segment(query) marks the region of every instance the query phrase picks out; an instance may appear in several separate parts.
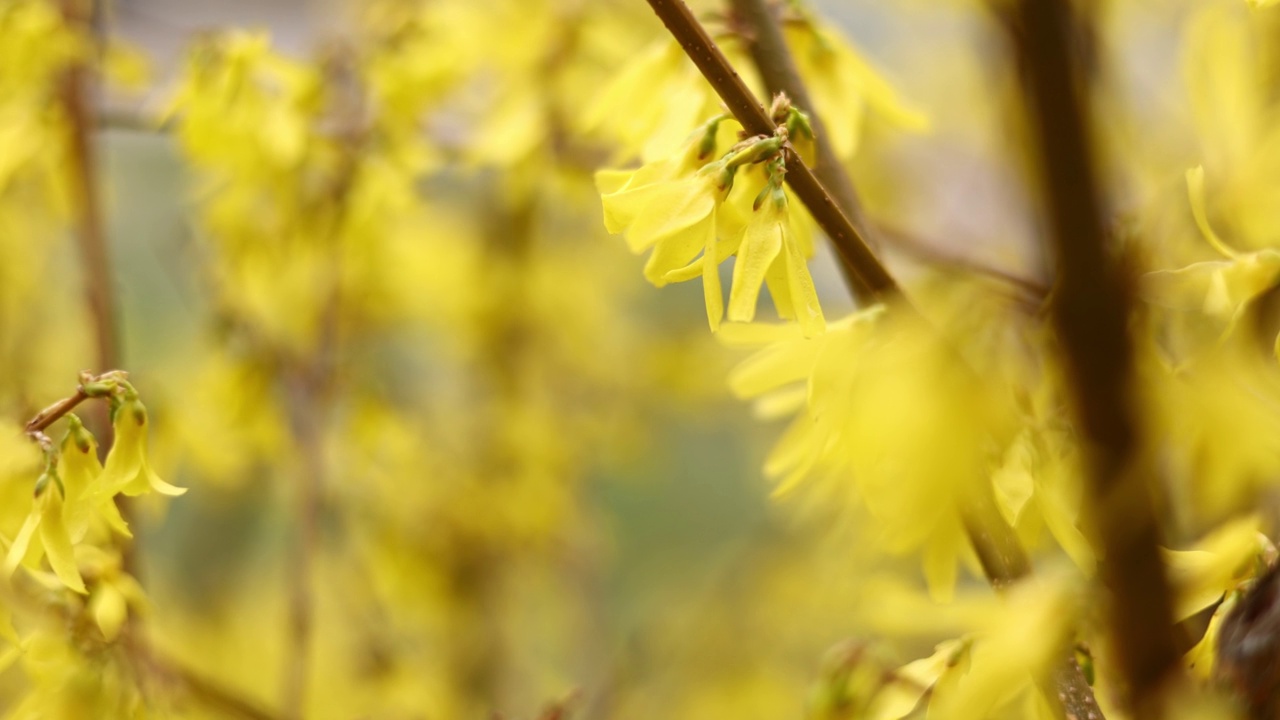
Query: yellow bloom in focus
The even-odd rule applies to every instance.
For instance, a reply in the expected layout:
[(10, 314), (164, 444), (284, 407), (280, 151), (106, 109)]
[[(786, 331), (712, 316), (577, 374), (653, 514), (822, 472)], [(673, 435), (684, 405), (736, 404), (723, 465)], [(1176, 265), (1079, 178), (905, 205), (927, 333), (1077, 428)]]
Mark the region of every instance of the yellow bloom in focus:
[(811, 275), (794, 230), (792, 217), (788, 211), (788, 202), (780, 192), (780, 203), (768, 199), (746, 224), (738, 247), (728, 310), (728, 320), (736, 322), (750, 322), (754, 319), (760, 287), (768, 280), (781, 315), (797, 318), (806, 337), (818, 335), (825, 330), (825, 322)]
[(114, 502), (113, 495), (106, 492), (103, 483), (103, 467), (97, 456), (97, 443), (76, 415), (68, 415), (69, 428), (60, 445), (59, 468), (66, 494), (64, 517), (72, 542), (79, 543), (93, 527), (93, 520), (99, 519), (112, 529), (127, 537), (132, 535)]
[(149, 466), (146, 455), (147, 417), (145, 406), (135, 398), (125, 399), (116, 410), (113, 423), (115, 440), (107, 458), (100, 483), (104, 491), (110, 496), (120, 493), (133, 496), (152, 491), (171, 496), (177, 496), (185, 493), (187, 489), (174, 486), (162, 480)]
[(711, 163), (691, 174), (687, 174), (688, 162), (682, 160), (673, 166), (670, 159), (646, 165), (631, 173), (604, 171), (597, 174), (597, 186), (601, 193), (606, 227), (612, 233), (624, 232), (629, 248), (637, 254), (652, 250), (644, 269), (645, 278), (660, 288), (669, 281), (668, 275), (687, 266), (702, 252), (701, 270), (708, 318), (712, 331), (718, 330), (725, 309), (718, 272), (717, 235), (717, 209), (728, 193), (728, 185), (720, 163)]
[[(37, 489), (31, 512), (11, 544), (5, 560), (4, 572), (6, 577), (10, 577), (20, 564), (32, 568), (38, 564), (42, 555), (48, 557), (50, 566), (61, 583), (77, 593), (86, 594), (87, 590), (79, 571), (70, 537), (63, 519), (63, 492), (56, 477), (56, 467), (50, 467), (36, 483)], [(38, 530), (40, 542), (32, 544)]]

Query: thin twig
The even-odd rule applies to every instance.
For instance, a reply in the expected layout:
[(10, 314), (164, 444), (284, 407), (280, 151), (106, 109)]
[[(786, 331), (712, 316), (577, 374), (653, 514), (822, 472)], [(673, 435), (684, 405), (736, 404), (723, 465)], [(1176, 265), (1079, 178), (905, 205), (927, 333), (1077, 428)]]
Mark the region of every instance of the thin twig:
[(1137, 718), (1160, 717), (1160, 688), (1175, 674), (1178, 660), (1169, 587), (1159, 552), (1161, 533), (1150, 486), (1153, 470), (1144, 462), (1131, 392), (1133, 353), (1127, 325), (1131, 306), (1130, 291), (1121, 268), (1107, 253), (1102, 194), (1093, 163), (1089, 126), (1091, 104), (1069, 50), (1070, 5), (1063, 0), (1023, 0), (1004, 17), (1026, 79), (1025, 100), (1038, 147), (1040, 169), (1058, 270), (1058, 296), (1052, 314), (1062, 343), (1079, 426), (1085, 442), (1091, 500), (1097, 532), (1107, 560), (1099, 565), (1102, 579), (1111, 592), (1109, 615), (1114, 649)]
[(78, 386), (75, 394), (58, 401), (42, 410), (27, 423), (24, 429), (26, 433), (30, 435), (42, 432), (55, 422), (74, 410), (78, 405), (89, 397), (85, 392), (82, 386)]
[[(766, 0), (731, 0), (736, 20), (740, 20), (746, 27), (744, 35), (748, 49), (770, 95), (785, 93), (799, 109), (807, 113), (815, 136), (815, 160), (812, 170), (815, 177), (830, 193), (836, 204), (871, 248), (878, 246), (873, 229), (867, 221), (854, 187), (828, 140), (829, 136), (787, 47), (781, 28)], [(844, 262), (845, 256), (840, 254), (840, 265), (859, 304), (869, 300), (854, 279), (855, 269)]]
[[(850, 274), (859, 295), (882, 300), (901, 296), (896, 283), (871, 250), (863, 234), (854, 226), (810, 168), (793, 152), (788, 152), (786, 180), (834, 245), (842, 264)], [(775, 128), (766, 111), (756, 99), (682, 0), (647, 0), (653, 9), (749, 135), (774, 135)]]
[[(1042, 284), (987, 265), (938, 250), (900, 230), (877, 223), (867, 216), (846, 167), (835, 154), (824, 121), (818, 112), (786, 41), (775, 3), (764, 0), (731, 0), (734, 13), (732, 20), (741, 25), (739, 32), (770, 95), (785, 93), (794, 105), (806, 113), (814, 133), (815, 157), (813, 172), (857, 230), (873, 248), (884, 248), (883, 238), (891, 239), (893, 247), (919, 258), (992, 278), (1016, 286), (1036, 306), (1047, 296), (1048, 290)], [(841, 268), (848, 278), (850, 270), (842, 261)]]

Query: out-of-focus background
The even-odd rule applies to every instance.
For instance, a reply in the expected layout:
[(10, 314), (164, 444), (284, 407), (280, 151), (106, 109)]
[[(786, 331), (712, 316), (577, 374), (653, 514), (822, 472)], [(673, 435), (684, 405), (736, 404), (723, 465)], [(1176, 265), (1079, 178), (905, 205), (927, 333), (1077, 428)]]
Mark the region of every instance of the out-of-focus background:
[[(320, 443), (324, 472), (314, 589), (316, 646), (307, 705), (311, 717), (481, 717), (473, 699), (438, 700), (472, 682), (504, 717), (531, 717), (541, 704), (578, 691), (581, 717), (799, 718), (829, 652), (866, 631), (847, 609), (863, 601), (859, 569), (868, 562), (823, 508), (772, 499), (760, 469), (781, 425), (759, 420), (726, 390), (725, 377), (743, 352), (718, 346), (706, 329), (699, 283), (650, 288), (621, 239), (604, 233), (588, 175), (555, 179), (520, 170), (576, 199), (573, 209), (539, 206), (536, 236), (574, 233), (576, 255), (557, 257), (555, 241), (539, 245), (557, 265), (525, 287), (527, 303), (570, 326), (564, 337), (496, 338), (455, 329), (493, 309), (449, 306), (437, 282), (480, 296), (507, 271), (482, 259), (411, 255), (390, 294), (409, 297), (420, 283), (423, 306), (388, 320), (368, 301), (381, 330), (363, 335), (336, 360), (335, 383), (351, 390), (327, 410), (352, 448)], [(352, 39), (359, 8), (340, 2), (116, 0), (104, 16), (109, 32), (138, 47), (154, 62), (151, 90), (107, 95), (107, 125), (98, 138), (125, 367), (152, 409), (151, 451), (169, 481), (191, 489), (182, 499), (142, 503), (139, 539), (157, 643), (205, 674), (271, 705), (285, 660), (294, 465), (271, 456), (297, 423), (270, 380), (281, 368), (238, 346), (254, 340), (223, 326), (216, 285), (228, 271), (201, 244), (212, 222), (193, 209), (220, 191), (190, 167), (172, 134), (135, 126), (130, 118), (157, 113), (172, 97), (193, 42), (228, 27), (266, 30), (282, 55), (305, 63)], [(1022, 129), (1010, 107), (1016, 80), (998, 33), (975, 3), (916, 0), (847, 0), (813, 5), (930, 124), (917, 133), (868, 117), (852, 171), (870, 214), (914, 248), (885, 243), (895, 270), (907, 277), (972, 264), (1043, 284), (1046, 272), (1016, 151)], [(1180, 189), (1182, 173), (1202, 152), (1186, 97), (1181, 32), (1197, 1), (1098, 2), (1107, 143), (1125, 147), (1130, 166), (1112, 168), (1113, 197), (1122, 208)], [(520, 223), (494, 195), (508, 192), (502, 170), (483, 169), (437, 173), (418, 187), (439, 206), (419, 227), (481, 248)], [(458, 498), (432, 489), (468, 472), (504, 475), (514, 465), (565, 491), (563, 497), (532, 494), (498, 509), (489, 490)], [(496, 2), (492, 32), (454, 39), (458, 52), (519, 54), (521, 37), (543, 38), (543, 20)], [(623, 59), (661, 37), (661, 28), (639, 1), (619, 4), (615, 54), (597, 53), (601, 85)], [(821, 248), (813, 269), (829, 319), (852, 308), (828, 250)], [(901, 662), (931, 647), (924, 638), (884, 650)], [(591, 158), (606, 165), (635, 159), (606, 153)], [(503, 367), (535, 355), (530, 373)], [(473, 541), (486, 549), (473, 558), (458, 549)], [(85, 362), (66, 356), (67, 381)], [(53, 367), (43, 388), (61, 387)], [(413, 512), (452, 504), (449, 513)]]

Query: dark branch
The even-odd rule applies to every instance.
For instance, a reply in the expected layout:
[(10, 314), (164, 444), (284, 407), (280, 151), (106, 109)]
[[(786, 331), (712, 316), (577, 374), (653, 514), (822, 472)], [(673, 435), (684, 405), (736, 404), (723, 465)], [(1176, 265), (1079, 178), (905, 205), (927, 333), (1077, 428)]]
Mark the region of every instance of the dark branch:
[(1171, 596), (1159, 552), (1161, 534), (1150, 487), (1151, 469), (1143, 463), (1131, 390), (1133, 353), (1127, 329), (1131, 301), (1127, 280), (1117, 262), (1107, 254), (1102, 194), (1093, 162), (1089, 128), (1090, 104), (1070, 51), (1071, 6), (1063, 0), (1022, 0), (1006, 19), (1026, 82), (1025, 98), (1039, 152), (1039, 166), (1057, 265), (1058, 287), (1053, 316), (1064, 351), (1078, 424), (1084, 438), (1094, 519), (1105, 556), (1099, 572), (1111, 595), (1110, 622), (1114, 648), (1137, 718), (1159, 717), (1159, 690), (1176, 669), (1179, 657), (1173, 632)]
[[(819, 180), (795, 153), (788, 153), (786, 178), (788, 183), (835, 246), (842, 264), (851, 275), (858, 293), (883, 300), (901, 296), (898, 285), (870, 249), (863, 234), (854, 226)], [(735, 117), (750, 135), (773, 135), (775, 128), (766, 111), (756, 99), (682, 0), (649, 0), (649, 4)]]

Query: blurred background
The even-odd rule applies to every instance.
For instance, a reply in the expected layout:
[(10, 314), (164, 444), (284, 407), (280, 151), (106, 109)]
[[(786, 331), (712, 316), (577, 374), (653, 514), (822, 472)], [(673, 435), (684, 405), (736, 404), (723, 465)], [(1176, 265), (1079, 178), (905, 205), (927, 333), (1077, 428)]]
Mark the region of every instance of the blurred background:
[[(636, 165), (635, 155), (600, 140), (575, 160), (548, 127), (489, 126), (484, 118), (517, 116), (514, 86), (555, 94), (569, 126), (626, 61), (663, 35), (644, 3), (478, 2), (432, 21), (452, 34), (437, 47), (465, 78), (442, 80), (429, 124), (436, 146), (384, 139), (321, 159), (316, 177), (342, 177), (341, 164), (374, 156), (387, 184), (357, 190), (362, 225), (339, 240), (337, 341), (311, 326), (328, 301), (317, 285), (289, 295), (308, 254), (294, 246), (265, 250), (285, 232), (310, 233), (305, 202), (283, 219), (262, 204), (276, 192), (312, 192), (269, 173), (250, 176), (251, 198), (233, 194), (243, 172), (199, 104), (220, 90), (201, 84), (199, 69), (259, 61), (256, 49), (203, 61), (192, 50), (227, 28), (263, 30), (281, 59), (312, 69), (278, 71), (281, 88), (310, 71), (341, 89), (343, 61), (376, 36), (396, 50), (404, 39), (344, 2), (116, 0), (105, 14), (106, 28), (150, 59), (150, 80), (141, 91), (109, 90), (97, 143), (121, 339), (120, 360), (151, 409), (153, 461), (166, 480), (191, 489), (182, 499), (140, 503), (138, 545), (156, 645), (224, 686), (271, 707), (285, 681), (299, 486), (318, 486), (313, 564), (314, 638), (305, 703), (308, 717), (534, 717), (540, 706), (576, 694), (581, 718), (805, 718), (807, 698), (846, 642), (868, 636), (850, 608), (865, 600), (859, 574), (870, 564), (825, 508), (773, 500), (760, 469), (782, 426), (758, 420), (727, 391), (724, 379), (743, 352), (718, 346), (706, 328), (698, 282), (653, 289), (640, 276), (641, 261), (601, 227), (592, 169)], [(909, 130), (868, 112), (850, 168), (869, 212), (886, 229), (886, 252), (896, 273), (913, 278), (975, 266), (1044, 286), (1047, 274), (1018, 153), (1022, 129), (1011, 107), (1017, 79), (996, 28), (975, 3), (929, 1), (830, 0), (812, 5), (929, 125)], [(1097, 1), (1106, 144), (1126, 150), (1109, 177), (1120, 214), (1184, 192), (1181, 173), (1201, 161), (1203, 146), (1187, 93), (1184, 29), (1201, 1)], [(61, 395), (85, 362), (81, 338), (60, 336), (39, 347), (58, 351), (7, 405), (35, 408)], [(853, 308), (829, 252), (822, 246), (813, 270), (829, 320)], [(292, 113), (334, 122), (333, 97), (312, 104), (303, 78)], [(933, 637), (883, 648), (898, 663), (929, 651)], [(265, 121), (226, 116), (226, 143), (247, 137)], [(574, 56), (571, 80), (540, 70), (559, 49)], [(42, 312), (75, 314), (72, 291)], [(393, 190), (406, 177), (420, 199), (402, 199)], [(137, 121), (169, 112), (164, 131)], [(1221, 3), (1225, 15), (1245, 13), (1244, 3)]]

